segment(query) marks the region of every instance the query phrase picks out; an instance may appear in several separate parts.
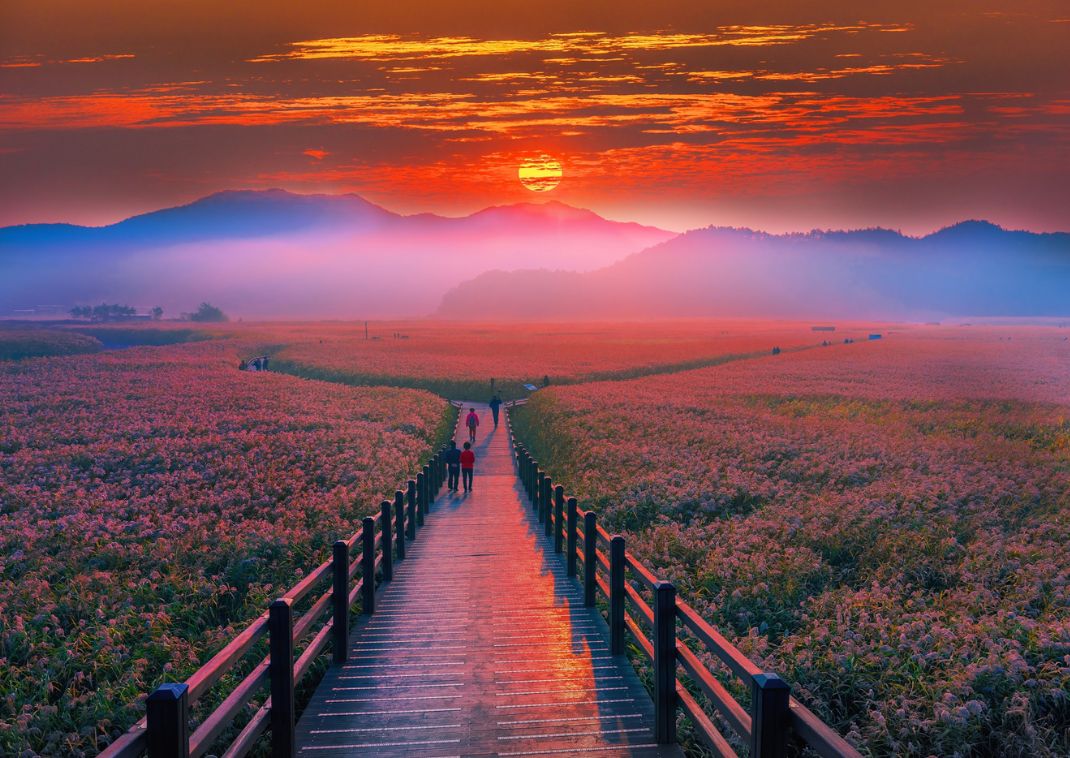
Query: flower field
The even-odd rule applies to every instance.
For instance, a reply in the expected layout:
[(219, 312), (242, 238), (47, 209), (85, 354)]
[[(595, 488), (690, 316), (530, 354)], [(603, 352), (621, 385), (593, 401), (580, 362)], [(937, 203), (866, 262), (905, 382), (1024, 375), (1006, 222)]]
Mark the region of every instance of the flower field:
[(1070, 345), (1065, 328), (931, 328), (892, 335), (879, 341), (829, 347), (632, 381), (551, 387), (514, 414), (515, 429), (554, 476), (628, 539), (631, 551), (677, 585), (684, 597), (763, 665), (786, 676), (803, 702), (872, 755), (974, 755), (1049, 756), (1070, 754)]
[(406, 389), (342, 387), (275, 374), (237, 372), (241, 343), (215, 341), (193, 345), (134, 349), (61, 359), (45, 358), (0, 365), (0, 755), (91, 755), (144, 713), (140, 698), (162, 679), (182, 680), (308, 568), (326, 558), (332, 540), (352, 534), (383, 496), (408, 477), (445, 429), (446, 403), (431, 394)]
[(275, 354), (276, 368), (300, 375), (359, 384), (386, 383), (430, 389), (448, 397), (474, 399), (489, 396), (491, 377), (507, 399), (528, 394), (519, 385), (530, 382), (540, 386), (547, 377), (552, 384), (635, 377), (650, 373), (713, 365), (745, 355), (766, 354), (775, 346), (785, 350), (866, 334), (864, 326), (846, 325), (833, 334), (811, 332), (809, 325), (798, 323), (696, 320), (664, 323), (550, 324), (499, 324), (442, 322), (374, 323), (366, 340), (363, 325), (290, 325), (275, 327), (262, 335), (267, 343), (287, 345)]

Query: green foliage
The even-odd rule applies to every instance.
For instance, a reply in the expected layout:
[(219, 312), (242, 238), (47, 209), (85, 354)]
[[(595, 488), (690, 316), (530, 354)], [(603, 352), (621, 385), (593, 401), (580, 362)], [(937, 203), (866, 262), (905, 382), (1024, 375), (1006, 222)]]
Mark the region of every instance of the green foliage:
[(96, 306), (76, 306), (69, 311), (73, 318), (82, 318), (97, 322), (130, 320), (137, 315), (135, 308), (127, 305), (101, 303)]
[(0, 360), (17, 360), (36, 357), (74, 355), (97, 352), (102, 348), (101, 342), (94, 337), (63, 330), (32, 328), (19, 328), (15, 329), (0, 329)]
[(229, 321), (229, 318), (221, 309), (206, 302), (202, 302), (196, 311), (187, 315), (190, 321), (205, 323), (219, 323)]

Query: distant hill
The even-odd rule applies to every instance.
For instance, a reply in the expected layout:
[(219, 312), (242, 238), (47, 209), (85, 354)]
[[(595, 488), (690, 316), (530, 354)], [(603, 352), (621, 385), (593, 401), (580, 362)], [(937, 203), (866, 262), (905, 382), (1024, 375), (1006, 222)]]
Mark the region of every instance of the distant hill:
[(952, 315), (1070, 315), (1070, 233), (1042, 234), (1006, 230), (984, 221), (967, 221), (917, 239), (884, 229), (772, 235), (745, 229), (709, 228), (692, 231), (596, 271), (585, 273), (541, 271), (488, 272), (451, 290), (442, 300), (439, 315), (504, 318), (582, 318), (736, 316), (802, 317), (847, 316), (895, 318)]
[(355, 195), (299, 195), (280, 190), (220, 192), (183, 206), (140, 215), (103, 228), (58, 224), (23, 225), (0, 229), (0, 312), (31, 304), (121, 302), (163, 306), (172, 315), (207, 299), (233, 313), (250, 316), (339, 317), (425, 315), (433, 311), (447, 289), (487, 270), (531, 267), (595, 269), (673, 237), (675, 233), (636, 224), (609, 221), (591, 212), (554, 202), (493, 207), (459, 219), (426, 214), (401, 216)]

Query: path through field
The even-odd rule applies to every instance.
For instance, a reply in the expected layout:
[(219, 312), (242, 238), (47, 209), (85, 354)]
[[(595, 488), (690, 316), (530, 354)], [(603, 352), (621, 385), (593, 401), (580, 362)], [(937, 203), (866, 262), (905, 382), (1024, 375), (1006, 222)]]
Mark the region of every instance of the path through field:
[[(565, 576), (565, 566), (535, 518), (515, 474), (505, 423), (495, 430), (486, 404), (469, 404), (482, 414), (473, 494), (441, 492), (424, 527), (380, 595), (373, 616), (363, 616), (352, 633), (349, 662), (329, 670), (298, 725), (298, 751), (305, 756), (537, 756), (541, 755), (680, 756), (679, 748), (654, 745), (652, 702), (625, 656), (610, 656), (606, 626), (597, 611), (584, 607), (579, 583)], [(458, 428), (457, 441), (467, 439), (467, 432)]]

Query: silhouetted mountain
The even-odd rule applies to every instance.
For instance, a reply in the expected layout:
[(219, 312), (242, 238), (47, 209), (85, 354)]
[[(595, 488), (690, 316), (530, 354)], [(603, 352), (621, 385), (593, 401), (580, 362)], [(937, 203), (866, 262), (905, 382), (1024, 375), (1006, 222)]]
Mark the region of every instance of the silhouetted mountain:
[(402, 217), (354, 195), (297, 195), (280, 190), (220, 192), (183, 206), (143, 214), (105, 227), (82, 227), (63, 224), (26, 225), (0, 229), (0, 312), (30, 302), (94, 303), (102, 300), (164, 306), (171, 314), (207, 299), (230, 312), (252, 315), (321, 316), (421, 315), (433, 311), (445, 290), (488, 269), (538, 266), (595, 269), (674, 236), (671, 232), (635, 224), (609, 221), (591, 212), (558, 203), (513, 205), (489, 208), (461, 219), (425, 214)]
[(386, 226), (403, 218), (354, 195), (297, 195), (280, 190), (261, 191), (225, 191), (213, 194), (186, 205), (142, 214), (104, 227), (85, 227), (62, 224), (28, 225), (0, 228), (0, 246), (17, 245), (53, 246), (76, 243), (98, 245), (150, 245), (157, 247), (195, 240), (252, 238), (295, 233), (312, 229), (337, 228), (364, 230)]
[(454, 289), (443, 298), (440, 315), (480, 318), (607, 318), (719, 316), (795, 316), (922, 317), (942, 315), (1070, 315), (1070, 234), (1038, 234), (1005, 230), (988, 222), (968, 221), (916, 239), (883, 229), (772, 235), (745, 229), (710, 228), (689, 232), (602, 269), (584, 274), (544, 271), (488, 272)]

